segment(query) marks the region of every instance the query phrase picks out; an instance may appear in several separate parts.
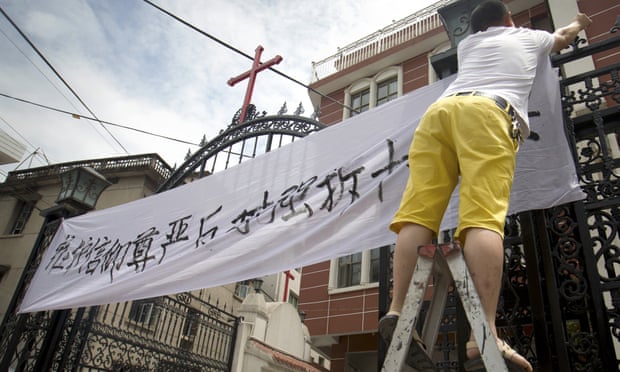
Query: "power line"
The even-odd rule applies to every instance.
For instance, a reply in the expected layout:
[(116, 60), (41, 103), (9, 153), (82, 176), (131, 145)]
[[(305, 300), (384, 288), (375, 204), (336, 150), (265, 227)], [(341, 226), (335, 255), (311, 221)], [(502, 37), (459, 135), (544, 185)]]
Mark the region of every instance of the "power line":
[(51, 64), (46, 58), (22, 31), (8, 15), (0, 5), (0, 11), (4, 16), (39, 56), (54, 73), (63, 83), (76, 98), (87, 110), (94, 118), (95, 121), (97, 121), (125, 152), (126, 154), (130, 154), (127, 150), (119, 141), (109, 130), (96, 116), (93, 112), (80, 97), (71, 87), (65, 80), (62, 76)]
[(70, 115), (75, 119), (79, 119), (81, 118), (121, 128), (134, 131), (145, 134), (165, 139), (182, 143), (196, 146), (200, 146), (199, 144), (162, 135), (124, 125), (102, 120), (98, 118), (90, 117), (76, 113), (38, 103), (28, 100), (12, 96), (4, 93), (0, 93), (0, 96), (18, 101), (24, 103), (32, 105), (49, 110), (54, 111), (65, 114)]
[[(195, 31), (223, 46), (253, 61), (254, 57), (249, 55), (227, 43), (200, 29), (174, 14), (160, 7), (149, 0), (142, 0), (148, 4), (186, 26)], [(289, 76), (270, 66), (268, 69), (285, 78), (337, 104), (352, 111), (353, 112), (360, 113), (360, 111), (349, 106), (329, 96), (324, 94), (292, 77)]]

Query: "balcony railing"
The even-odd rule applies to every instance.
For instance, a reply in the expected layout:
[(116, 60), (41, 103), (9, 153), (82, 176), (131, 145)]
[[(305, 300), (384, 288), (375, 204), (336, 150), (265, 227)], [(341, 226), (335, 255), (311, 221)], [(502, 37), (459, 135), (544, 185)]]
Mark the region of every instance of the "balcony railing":
[(339, 52), (318, 62), (312, 62), (312, 82), (316, 82), (342, 70), (357, 64), (381, 53), (389, 49), (402, 44), (430, 31), (443, 26), (437, 10), (454, 0), (439, 0), (434, 4), (423, 9), (382, 29), (348, 45), (342, 48), (337, 48)]

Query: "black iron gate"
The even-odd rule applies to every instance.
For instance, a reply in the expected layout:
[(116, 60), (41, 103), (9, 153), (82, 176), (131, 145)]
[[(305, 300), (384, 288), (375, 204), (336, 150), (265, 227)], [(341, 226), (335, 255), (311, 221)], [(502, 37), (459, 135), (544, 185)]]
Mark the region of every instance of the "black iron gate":
[[(549, 361), (549, 366), (568, 371), (618, 371), (620, 334), (618, 330), (620, 305), (620, 265), (620, 234), (618, 229), (620, 221), (620, 62), (585, 73), (564, 78), (561, 82), (564, 117), (580, 183), (587, 196), (584, 201), (532, 215), (536, 226), (546, 226), (547, 234), (538, 233), (537, 249), (545, 274), (549, 329), (554, 360)], [(573, 52), (554, 59), (557, 66), (582, 58), (594, 56), (601, 51), (619, 50), (620, 35), (597, 44), (581, 48), (576, 41)], [(611, 31), (617, 30), (618, 24)]]
[[(57, 229), (60, 215), (51, 213), (46, 216), (46, 221), (41, 230), (22, 280), (0, 329), (0, 371), (215, 371), (229, 371), (232, 363), (236, 333), (239, 319), (229, 312), (190, 293), (185, 293), (153, 299), (68, 310), (16, 314), (16, 310), (47, 246)], [(53, 212), (63, 211), (54, 207)]]
[[(505, 260), (506, 266), (497, 322), (499, 334), (531, 361), (537, 371), (620, 371), (620, 77), (620, 62), (577, 75), (561, 78), (562, 102), (567, 139), (574, 157), (580, 183), (587, 196), (585, 200), (545, 210), (529, 211), (508, 217), (505, 230)], [(468, 338), (468, 326), (457, 320), (465, 318), (456, 295), (450, 293), (434, 356), (440, 371), (461, 371), (458, 360), (465, 360), (464, 345)], [(571, 52), (553, 58), (552, 63), (557, 67), (582, 58), (589, 58), (603, 51), (616, 51), (620, 46), (620, 36), (616, 36), (599, 43), (580, 48), (581, 41), (576, 41)], [(620, 25), (616, 25), (611, 32), (615, 32)]]

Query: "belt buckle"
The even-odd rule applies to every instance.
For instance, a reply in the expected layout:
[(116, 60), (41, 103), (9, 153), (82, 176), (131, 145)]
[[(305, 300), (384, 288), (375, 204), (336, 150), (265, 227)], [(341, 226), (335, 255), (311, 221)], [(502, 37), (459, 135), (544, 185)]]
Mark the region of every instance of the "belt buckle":
[(523, 139), (522, 134), (518, 120), (515, 118), (512, 119), (511, 128), (511, 136), (512, 138), (520, 143), (523, 143)]

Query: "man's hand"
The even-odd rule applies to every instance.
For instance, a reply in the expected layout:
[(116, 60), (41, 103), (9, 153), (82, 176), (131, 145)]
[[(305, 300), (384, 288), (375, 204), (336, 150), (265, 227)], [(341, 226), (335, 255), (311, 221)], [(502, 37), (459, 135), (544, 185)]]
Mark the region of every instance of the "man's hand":
[(588, 27), (592, 22), (592, 21), (586, 14), (582, 13), (578, 13), (575, 17), (574, 22), (577, 22), (580, 26), (582, 30)]
[(557, 29), (554, 33), (555, 42), (551, 52), (556, 52), (561, 50), (569, 46), (574, 40), (577, 36), (578, 32), (588, 27), (592, 22), (592, 21), (586, 14), (582, 13), (578, 13), (570, 24), (564, 27)]

